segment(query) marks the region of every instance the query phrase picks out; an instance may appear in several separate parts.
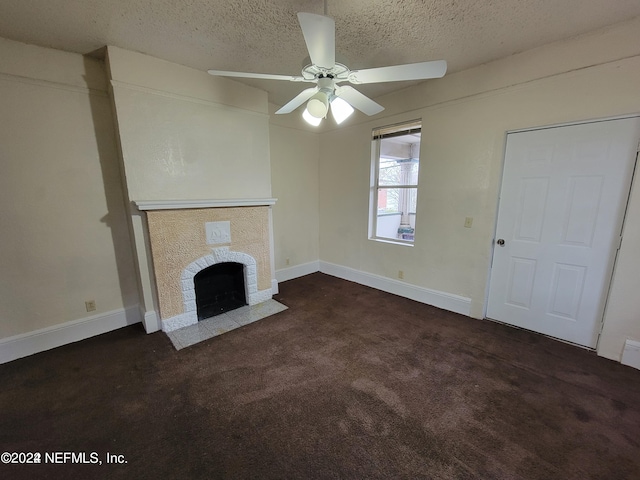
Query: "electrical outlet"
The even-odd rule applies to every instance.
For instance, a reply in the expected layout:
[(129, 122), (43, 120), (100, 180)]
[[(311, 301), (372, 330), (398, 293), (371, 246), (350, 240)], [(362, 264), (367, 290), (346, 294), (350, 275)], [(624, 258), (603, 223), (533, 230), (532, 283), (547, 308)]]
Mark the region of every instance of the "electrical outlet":
[(471, 228), (473, 221), (473, 217), (467, 217), (465, 218), (464, 227), (467, 228)]
[(290, 259), (288, 258), (286, 258), (286, 265), (290, 265)]
[(96, 305), (95, 300), (89, 300), (85, 302), (86, 310), (88, 312), (95, 311), (96, 309)]
[(398, 273), (398, 278), (400, 279), (404, 279), (404, 272), (401, 270), (399, 270)]

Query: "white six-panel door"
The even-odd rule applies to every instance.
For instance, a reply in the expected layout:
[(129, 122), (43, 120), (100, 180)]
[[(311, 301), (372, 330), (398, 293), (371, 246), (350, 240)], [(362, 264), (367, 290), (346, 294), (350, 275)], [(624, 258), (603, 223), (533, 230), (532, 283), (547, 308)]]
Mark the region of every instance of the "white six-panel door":
[(596, 345), (616, 252), (619, 247), (622, 224), (631, 183), (640, 133), (640, 118), (627, 118), (513, 133), (508, 134), (488, 299), (487, 317), (589, 347)]

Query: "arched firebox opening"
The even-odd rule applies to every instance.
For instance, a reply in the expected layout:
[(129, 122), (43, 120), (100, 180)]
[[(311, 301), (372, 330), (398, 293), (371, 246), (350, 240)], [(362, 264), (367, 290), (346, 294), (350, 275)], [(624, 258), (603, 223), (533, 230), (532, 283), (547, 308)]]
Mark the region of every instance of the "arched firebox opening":
[(210, 266), (197, 273), (194, 277), (194, 282), (198, 320), (203, 320), (222, 313), (247, 305), (247, 300), (245, 284), (244, 265), (236, 262), (222, 262)]

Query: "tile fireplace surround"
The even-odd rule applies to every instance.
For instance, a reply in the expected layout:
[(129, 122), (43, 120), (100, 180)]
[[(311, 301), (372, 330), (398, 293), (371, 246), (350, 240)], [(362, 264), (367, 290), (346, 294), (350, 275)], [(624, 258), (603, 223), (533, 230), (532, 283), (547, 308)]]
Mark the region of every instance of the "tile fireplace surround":
[(163, 331), (168, 332), (197, 323), (196, 300), (193, 278), (198, 272), (217, 263), (236, 262), (244, 265), (246, 298), (249, 305), (257, 305), (272, 298), (274, 283), (271, 208), (276, 199), (252, 199), (248, 200), (225, 200), (136, 202), (138, 209), (146, 211), (149, 239), (157, 292), (157, 301)]

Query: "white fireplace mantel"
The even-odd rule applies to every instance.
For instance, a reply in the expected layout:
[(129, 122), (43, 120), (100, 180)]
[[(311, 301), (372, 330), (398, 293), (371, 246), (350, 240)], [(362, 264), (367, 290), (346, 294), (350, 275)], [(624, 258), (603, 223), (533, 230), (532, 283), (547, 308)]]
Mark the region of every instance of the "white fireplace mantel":
[(147, 201), (139, 200), (134, 202), (139, 211), (156, 210), (208, 208), (227, 207), (273, 206), (277, 200), (276, 198), (246, 198), (244, 199), (214, 199), (192, 200), (151, 200)]

